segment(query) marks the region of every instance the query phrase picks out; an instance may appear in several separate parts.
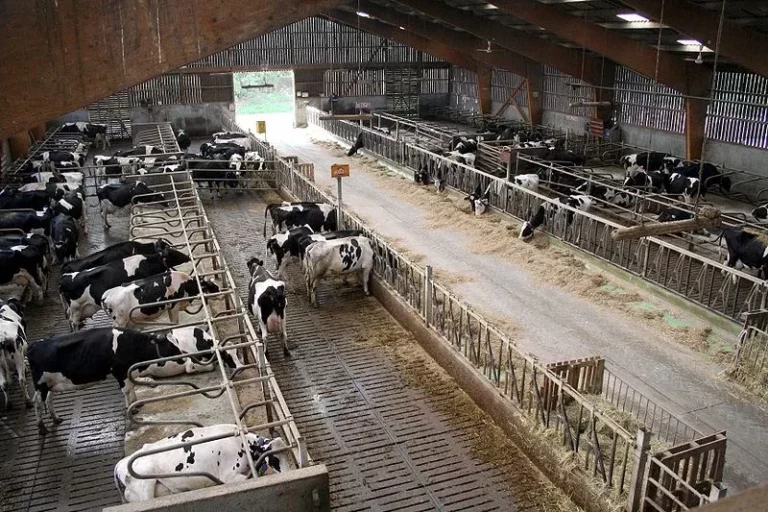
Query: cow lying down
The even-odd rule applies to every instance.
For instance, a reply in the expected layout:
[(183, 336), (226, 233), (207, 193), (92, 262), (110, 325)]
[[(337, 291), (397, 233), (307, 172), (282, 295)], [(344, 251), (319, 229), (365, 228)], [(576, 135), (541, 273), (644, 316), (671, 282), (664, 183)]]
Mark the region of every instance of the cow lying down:
[[(141, 279), (109, 289), (101, 297), (102, 307), (106, 313), (113, 321), (113, 325), (120, 327), (134, 326), (138, 322), (144, 322), (155, 319), (161, 316), (163, 312), (167, 311), (171, 323), (177, 324), (179, 320), (179, 312), (186, 309), (194, 298), (200, 293), (200, 289), (194, 276), (181, 271), (169, 271), (146, 278)], [(219, 293), (219, 287), (213, 282), (200, 279), (203, 293)], [(155, 304), (161, 301), (178, 301), (164, 304)]]
[[(210, 474), (225, 484), (240, 482), (249, 479), (250, 468), (243, 443), (234, 424), (220, 424), (204, 427), (196, 427), (152, 443), (145, 444), (134, 455), (121, 459), (116, 465), (114, 471), (115, 482), (124, 502), (131, 503), (145, 501), (155, 498), (213, 486), (215, 482), (205, 476), (185, 475), (193, 472)], [(288, 451), (288, 445), (279, 437), (270, 439), (250, 433), (245, 435), (248, 450), (260, 476), (269, 472), (282, 472), (290, 470)], [(167, 451), (135, 458), (132, 468), (138, 475), (163, 474), (176, 476), (153, 479), (133, 478), (128, 471), (129, 460), (139, 454), (160, 448), (178, 446)], [(201, 443), (202, 438), (230, 434), (231, 437)]]
[(188, 340), (190, 336), (196, 339), (205, 339), (209, 348), (213, 343), (212, 338), (199, 327), (172, 330), (167, 334), (149, 334), (134, 330), (117, 328), (96, 328), (31, 342), (26, 350), (35, 390), (35, 412), (40, 434), (48, 432), (41, 417), (41, 409), (44, 402), (54, 423), (62, 421), (55, 411), (52, 398), (53, 393), (81, 389), (94, 385), (112, 375), (118, 382), (128, 405), (136, 400), (133, 384), (127, 377), (128, 369), (135, 364), (161, 358), (182, 355), (182, 347), (189, 347), (189, 340), (183, 346), (178, 340)]
[(79, 259), (64, 263), (62, 266), (62, 273), (69, 273), (76, 272), (96, 267), (134, 255), (140, 255), (159, 254), (164, 250), (170, 248), (170, 243), (164, 239), (158, 239), (153, 242), (125, 241), (109, 246), (102, 250)]

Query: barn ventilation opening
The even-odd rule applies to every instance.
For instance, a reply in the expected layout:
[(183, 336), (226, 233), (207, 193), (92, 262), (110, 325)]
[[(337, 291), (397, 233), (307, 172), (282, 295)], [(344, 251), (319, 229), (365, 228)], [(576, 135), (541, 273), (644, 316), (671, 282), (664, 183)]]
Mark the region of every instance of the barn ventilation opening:
[(237, 123), (241, 126), (247, 127), (256, 134), (256, 121), (266, 121), (267, 129), (267, 135), (279, 131), (293, 128), (295, 101), (294, 73), (291, 69), (281, 71), (267, 71), (234, 73), (234, 92)]

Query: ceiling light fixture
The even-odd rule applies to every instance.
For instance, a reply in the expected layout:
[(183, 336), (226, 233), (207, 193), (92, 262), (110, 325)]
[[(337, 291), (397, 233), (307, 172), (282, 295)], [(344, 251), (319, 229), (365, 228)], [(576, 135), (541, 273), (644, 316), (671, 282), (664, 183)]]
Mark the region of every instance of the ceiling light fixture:
[(399, 29), (402, 30), (406, 30), (403, 26), (399, 26)]
[(650, 20), (643, 16), (636, 13), (630, 13), (628, 14), (618, 14), (617, 17), (624, 20), (628, 22), (646, 22)]
[(485, 4), (484, 9), (489, 10), (494, 10), (499, 8), (495, 5), (490, 3), (486, 3), (488, 4)]
[(357, 16), (365, 18), (371, 18), (371, 15), (362, 11), (358, 11), (356, 12)]
[(677, 41), (679, 44), (691, 46), (700, 46), (701, 44), (698, 40), (692, 39), (678, 39)]

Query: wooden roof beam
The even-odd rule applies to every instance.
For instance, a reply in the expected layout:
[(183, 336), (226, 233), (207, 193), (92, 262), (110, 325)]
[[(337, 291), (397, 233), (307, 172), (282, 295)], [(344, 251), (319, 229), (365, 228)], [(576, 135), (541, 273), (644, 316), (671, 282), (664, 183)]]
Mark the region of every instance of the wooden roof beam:
[(355, 14), (346, 11), (334, 10), (325, 17), (352, 27), (357, 28), (384, 38), (398, 42), (434, 56), (455, 65), (469, 70), (476, 71), (477, 62), (469, 56), (449, 46), (436, 41), (425, 38), (406, 30), (403, 30), (383, 22), (359, 17)]
[[(501, 10), (525, 21), (543, 28), (561, 38), (571, 41), (644, 75), (652, 78), (656, 77), (657, 50), (649, 45), (632, 39), (542, 3), (531, 0), (494, 0), (494, 4)], [(708, 94), (711, 83), (711, 69), (689, 62), (663, 51), (658, 51), (658, 81), (684, 94), (703, 96)]]
[(303, 0), (263, 1), (220, 0), (213, 2), (122, 0), (85, 3), (77, 0), (59, 0), (55, 2), (4, 2), (0, 19), (0, 92), (0, 139), (92, 103), (111, 94), (254, 37), (340, 5), (344, 0)]
[[(482, 39), (479, 44), (475, 38), (473, 49), (485, 46), (487, 40), (492, 40), (496, 45), (521, 55), (533, 61), (549, 65), (576, 78), (580, 78), (589, 83), (598, 85), (602, 83), (601, 74), (603, 68), (601, 59), (586, 55), (577, 50), (571, 49), (522, 33), (500, 23), (477, 17), (465, 11), (447, 8), (444, 4), (430, 0), (395, 0), (403, 5), (444, 22)], [(375, 8), (369, 1), (363, 1), (361, 7), (366, 13), (373, 14), (370, 10), (380, 11), (381, 7)], [(388, 8), (388, 12), (394, 11)]]
[(528, 66), (533, 62), (520, 55), (512, 52), (495, 52), (489, 53), (477, 52), (476, 49), (486, 47), (486, 42), (467, 33), (458, 32), (434, 23), (427, 22), (418, 18), (401, 14), (390, 8), (385, 8), (369, 2), (361, 1), (360, 6), (361, 10), (383, 22), (392, 25), (397, 31), (401, 26), (408, 31), (419, 36), (448, 45), (466, 55), (470, 55), (474, 60), (482, 62), (490, 66), (508, 70), (522, 76), (526, 76)]
[[(724, 22), (720, 47), (720, 53), (748, 69), (768, 77), (768, 36), (747, 27), (731, 22), (727, 18)], [(663, 16), (664, 24), (673, 28), (714, 50), (716, 43), (720, 17), (718, 12), (705, 9), (686, 1), (665, 2)], [(662, 2), (658, 0), (620, 0), (625, 4), (633, 8), (653, 20), (660, 20), (662, 16)]]

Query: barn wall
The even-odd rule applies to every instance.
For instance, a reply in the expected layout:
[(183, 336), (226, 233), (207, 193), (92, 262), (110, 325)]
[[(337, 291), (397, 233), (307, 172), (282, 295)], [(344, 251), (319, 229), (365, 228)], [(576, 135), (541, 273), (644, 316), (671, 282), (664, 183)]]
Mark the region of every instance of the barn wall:
[(768, 150), (748, 147), (740, 145), (714, 141), (706, 141), (704, 158), (709, 161), (715, 164), (763, 175), (768, 177)]
[(56, 124), (70, 123), (77, 122), (89, 122), (89, 114), (88, 109), (79, 109), (69, 113), (61, 117), (56, 120)]
[(582, 134), (587, 131), (587, 126), (590, 120), (589, 118), (581, 116), (569, 114), (553, 110), (546, 109), (542, 111), (542, 124), (554, 126), (565, 130)]
[[(527, 107), (519, 107), (522, 111), (525, 116), (524, 119), (520, 114), (519, 110), (510, 104), (501, 114), (501, 117), (512, 120), (519, 121), (525, 121), (527, 122), (529, 114)], [(492, 101), (492, 111), (495, 115), (503, 106), (504, 102), (502, 101)]]
[(223, 109), (229, 109), (230, 103), (225, 102), (189, 105), (167, 105), (147, 107), (131, 107), (131, 124), (141, 123), (171, 122), (175, 129), (183, 129), (191, 136), (197, 136), (208, 135), (217, 131), (222, 131), (222, 125), (220, 121), (219, 112)]

